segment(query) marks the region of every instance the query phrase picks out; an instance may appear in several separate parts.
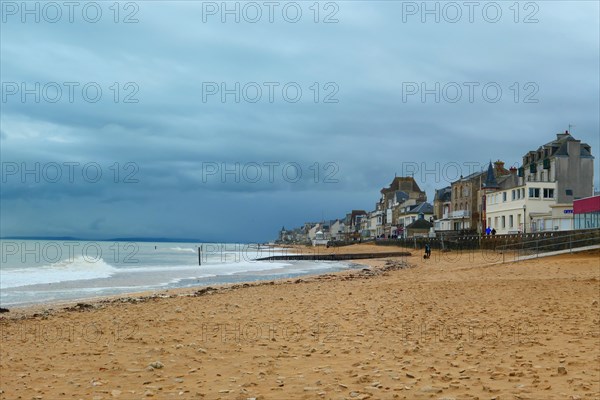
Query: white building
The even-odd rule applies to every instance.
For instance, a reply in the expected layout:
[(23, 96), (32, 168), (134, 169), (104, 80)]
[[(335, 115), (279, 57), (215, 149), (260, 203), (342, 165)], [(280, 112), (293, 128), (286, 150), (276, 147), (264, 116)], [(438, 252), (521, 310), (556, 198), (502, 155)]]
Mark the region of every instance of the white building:
[[(572, 204), (557, 204), (556, 193), (557, 187), (556, 182), (528, 182), (522, 183), (522, 179), (518, 178), (515, 173), (512, 177), (501, 178), (500, 187), (497, 191), (486, 194), (486, 225), (491, 229), (495, 229), (498, 234), (527, 233), (542, 231), (573, 229), (573, 220), (572, 213), (564, 213), (564, 210), (572, 210)], [(511, 181), (520, 181), (521, 184), (513, 185)]]
[(343, 220), (338, 219), (336, 220), (331, 222), (330, 227), (330, 236), (332, 240), (342, 240), (345, 238), (345, 234), (346, 230)]
[(526, 233), (545, 231), (570, 230), (574, 229), (573, 218), (573, 199), (589, 196), (592, 191), (593, 173), (593, 159), (590, 146), (575, 139), (567, 132), (556, 135), (557, 139), (542, 146), (536, 151), (530, 151), (523, 158), (523, 166), (519, 170), (511, 168), (511, 174), (497, 178), (489, 174), (482, 189), (485, 197), (485, 215), (487, 227), (495, 229), (498, 234), (515, 233), (519, 232)]

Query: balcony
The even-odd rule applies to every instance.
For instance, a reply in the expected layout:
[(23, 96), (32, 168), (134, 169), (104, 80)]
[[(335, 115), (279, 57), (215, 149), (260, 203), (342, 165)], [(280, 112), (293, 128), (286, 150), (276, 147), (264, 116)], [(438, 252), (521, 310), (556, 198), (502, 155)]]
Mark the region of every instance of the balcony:
[(449, 214), (449, 218), (451, 219), (466, 218), (470, 218), (471, 215), (470, 210), (457, 210), (455, 211), (451, 211)]

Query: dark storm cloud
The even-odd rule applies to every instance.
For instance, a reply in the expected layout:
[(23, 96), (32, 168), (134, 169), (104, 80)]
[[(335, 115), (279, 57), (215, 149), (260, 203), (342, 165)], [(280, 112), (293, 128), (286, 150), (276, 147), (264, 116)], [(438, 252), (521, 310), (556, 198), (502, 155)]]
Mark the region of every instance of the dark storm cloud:
[[(397, 174), (418, 168), (415, 177), (433, 200), (433, 190), (447, 184), (441, 171), (446, 164), (459, 164), (465, 174), (499, 157), (511, 165), (519, 162), (523, 154), (547, 142), (571, 124), (574, 136), (590, 144), (595, 155), (599, 149), (598, 4), (594, 2), (536, 2), (538, 23), (521, 23), (529, 10), (522, 9), (516, 24), (508, 3), (500, 3), (504, 18), (492, 24), (476, 13), (474, 22), (447, 23), (444, 19), (422, 23), (420, 14), (403, 17), (402, 10), (409, 2), (338, 2), (337, 24), (314, 23), (306, 2), (302, 21), (290, 24), (276, 15), (275, 23), (221, 22), (219, 14), (203, 20), (203, 2), (139, 2), (138, 24), (113, 23), (110, 9), (99, 22), (22, 23), (11, 17), (2, 23), (2, 82), (59, 83), (64, 91), (60, 102), (21, 100), (19, 95), (3, 98), (0, 133), (2, 162), (43, 166), (52, 163), (99, 164), (104, 176), (93, 184), (80, 175), (75, 181), (50, 182), (42, 175), (38, 182), (17, 172), (2, 182), (1, 235), (52, 235), (196, 237), (208, 240), (268, 240), (281, 225), (292, 226), (306, 221), (340, 217), (353, 208), (372, 209), (381, 189)], [(228, 88), (255, 81), (263, 90), (260, 102), (235, 102), (230, 94), (223, 103), (218, 95), (202, 97), (207, 84), (225, 82)], [(406, 90), (422, 84), (429, 89), (455, 82), (464, 92), (456, 103), (430, 95), (406, 95)], [(302, 88), (302, 98), (295, 104), (282, 98), (281, 87), (292, 81)], [(82, 97), (80, 88), (91, 82), (102, 88), (102, 99), (92, 104)], [(481, 87), (492, 82), (503, 91), (500, 101), (490, 102), (482, 97)], [(66, 100), (64, 82), (78, 82), (73, 102)], [(278, 82), (273, 103), (269, 101), (265, 82)], [(477, 83), (474, 100), (470, 103), (464, 82)], [(285, 165), (298, 165), (303, 173), (298, 179), (291, 169), (282, 172)], [(239, 173), (221, 175), (223, 170), (239, 164)], [(338, 103), (324, 103), (325, 96), (333, 94)], [(318, 103), (314, 101), (314, 82), (319, 86)], [(261, 166), (261, 178), (256, 180), (255, 165)], [(276, 167), (270, 180), (266, 164)], [(116, 102), (114, 82), (120, 88)], [(128, 177), (139, 182), (123, 182)]]

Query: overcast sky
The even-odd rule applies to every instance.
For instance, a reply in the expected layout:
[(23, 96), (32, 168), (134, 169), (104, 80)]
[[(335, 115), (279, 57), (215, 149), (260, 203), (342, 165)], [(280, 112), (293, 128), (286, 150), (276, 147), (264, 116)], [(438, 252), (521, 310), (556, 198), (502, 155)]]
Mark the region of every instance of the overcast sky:
[[(340, 218), (352, 209), (372, 210), (382, 188), (397, 176), (413, 174), (432, 203), (434, 190), (497, 159), (516, 166), (527, 151), (536, 149), (572, 125), (572, 136), (590, 144), (596, 158), (600, 147), (599, 98), (599, 2), (593, 1), (479, 2), (469, 7), (463, 3), (429, 2), (425, 11), (422, 2), (365, 1), (248, 3), (222, 2), (171, 1), (78, 3), (71, 9), (59, 3), (2, 1), (0, 74), (2, 83), (0, 150), (2, 160), (1, 235), (74, 236), (87, 238), (136, 237), (196, 238), (207, 241), (264, 241), (274, 239), (282, 225), (291, 228), (307, 221)], [(595, 186), (600, 175), (596, 159)]]

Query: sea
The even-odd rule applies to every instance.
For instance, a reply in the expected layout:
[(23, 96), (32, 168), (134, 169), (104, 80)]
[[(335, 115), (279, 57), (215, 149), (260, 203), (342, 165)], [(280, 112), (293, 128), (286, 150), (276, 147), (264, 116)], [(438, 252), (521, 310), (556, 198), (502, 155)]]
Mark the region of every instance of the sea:
[(189, 243), (61, 240), (4, 240), (0, 241), (0, 306), (6, 308), (65, 301), (82, 300), (98, 297), (148, 291), (161, 291), (165, 289), (210, 286), (233, 283), (290, 278), (299, 276), (326, 273), (361, 267), (350, 262), (324, 261), (286, 261), (256, 260), (265, 257), (294, 254), (291, 249), (255, 244), (227, 243)]

